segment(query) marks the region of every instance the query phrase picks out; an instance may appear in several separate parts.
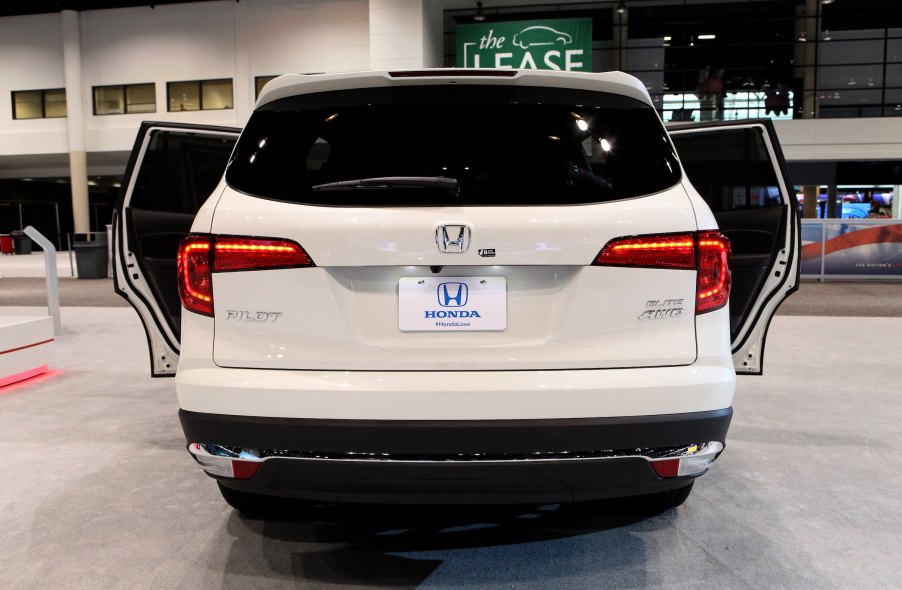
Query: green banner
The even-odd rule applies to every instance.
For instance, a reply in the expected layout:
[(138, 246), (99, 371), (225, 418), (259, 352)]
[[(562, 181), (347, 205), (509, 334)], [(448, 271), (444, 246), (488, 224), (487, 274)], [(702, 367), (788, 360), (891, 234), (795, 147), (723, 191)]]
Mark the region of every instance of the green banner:
[(499, 68), (591, 71), (592, 43), (592, 22), (590, 18), (582, 18), (465, 24), (457, 27), (457, 66), (464, 68)]

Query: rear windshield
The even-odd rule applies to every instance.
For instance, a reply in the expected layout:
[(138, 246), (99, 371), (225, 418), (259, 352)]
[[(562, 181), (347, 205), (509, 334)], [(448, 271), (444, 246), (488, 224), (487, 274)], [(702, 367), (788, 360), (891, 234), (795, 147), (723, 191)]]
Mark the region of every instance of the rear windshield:
[(680, 170), (670, 141), (655, 111), (637, 100), (607, 93), (530, 87), (454, 85), (412, 86), (310, 94), (282, 99), (261, 107), (252, 115), (237, 144), (226, 173), (227, 184), (240, 191), (269, 199), (317, 205), (352, 206), (546, 205), (590, 203), (630, 198), (662, 191), (679, 182)]

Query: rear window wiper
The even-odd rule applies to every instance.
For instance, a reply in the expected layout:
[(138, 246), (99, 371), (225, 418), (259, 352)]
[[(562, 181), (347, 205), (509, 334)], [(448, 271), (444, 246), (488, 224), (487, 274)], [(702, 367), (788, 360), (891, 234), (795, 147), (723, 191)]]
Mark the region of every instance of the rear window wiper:
[(399, 177), (374, 177), (326, 183), (312, 186), (310, 190), (317, 191), (368, 190), (407, 189), (435, 189), (454, 195), (458, 194), (459, 188), (457, 179), (443, 176), (429, 177), (397, 176)]

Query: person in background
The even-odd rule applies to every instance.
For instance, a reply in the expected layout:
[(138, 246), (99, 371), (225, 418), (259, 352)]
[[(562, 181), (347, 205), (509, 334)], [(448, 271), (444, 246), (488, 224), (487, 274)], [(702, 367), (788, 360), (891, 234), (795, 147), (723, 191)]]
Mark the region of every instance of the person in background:
[(868, 218), (885, 218), (890, 216), (888, 212), (882, 203), (876, 199), (872, 199), (871, 204), (870, 210), (868, 213)]

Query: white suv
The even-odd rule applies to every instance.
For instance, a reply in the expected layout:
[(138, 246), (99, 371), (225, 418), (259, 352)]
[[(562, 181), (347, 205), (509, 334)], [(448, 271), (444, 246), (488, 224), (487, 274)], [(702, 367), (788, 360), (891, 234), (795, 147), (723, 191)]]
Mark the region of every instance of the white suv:
[(334, 501), (473, 503), (554, 502), (641, 495), (658, 508), (678, 505), (722, 450), (731, 416), (736, 372), (760, 374), (765, 333), (775, 309), (798, 283), (798, 207), (769, 121), (706, 124), (666, 131), (642, 83), (627, 75), (498, 70), (437, 70), (281, 77), (267, 86), (244, 130), (145, 122), (138, 136), (115, 217), (115, 288), (137, 309), (147, 331), (153, 376), (174, 376), (188, 449), (234, 507), (251, 511), (275, 496)]

